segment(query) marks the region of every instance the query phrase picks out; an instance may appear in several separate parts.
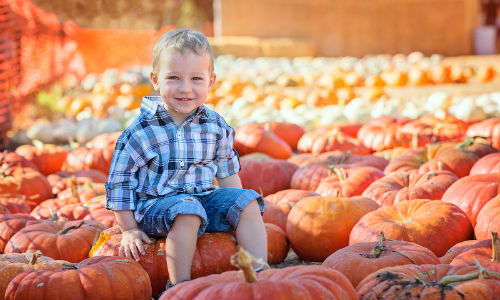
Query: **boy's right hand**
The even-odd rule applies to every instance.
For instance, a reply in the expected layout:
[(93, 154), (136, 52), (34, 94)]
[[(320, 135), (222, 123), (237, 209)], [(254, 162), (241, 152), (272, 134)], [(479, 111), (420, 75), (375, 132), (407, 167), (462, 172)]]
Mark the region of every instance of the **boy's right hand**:
[(133, 258), (137, 261), (141, 260), (140, 259), (139, 252), (144, 256), (145, 252), (142, 242), (151, 243), (151, 240), (144, 232), (137, 228), (133, 228), (122, 232), (122, 237), (121, 244), (119, 250), (119, 256), (125, 256), (129, 258)]

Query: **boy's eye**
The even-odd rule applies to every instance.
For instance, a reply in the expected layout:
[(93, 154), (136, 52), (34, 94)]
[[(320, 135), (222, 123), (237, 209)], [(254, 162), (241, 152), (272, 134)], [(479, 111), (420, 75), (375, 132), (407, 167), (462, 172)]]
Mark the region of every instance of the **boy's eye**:
[(203, 78), (199, 77), (193, 77), (193, 80), (203, 80)]
[(166, 78), (170, 80), (176, 80), (180, 78), (177, 76), (170, 76)]

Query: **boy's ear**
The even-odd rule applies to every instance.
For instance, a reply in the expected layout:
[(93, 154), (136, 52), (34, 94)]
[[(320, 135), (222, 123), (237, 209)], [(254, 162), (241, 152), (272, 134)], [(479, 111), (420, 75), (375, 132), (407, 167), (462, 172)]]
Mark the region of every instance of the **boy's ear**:
[(209, 92), (212, 88), (212, 87), (216, 80), (216, 74), (214, 73), (212, 73), (209, 83)]
[(155, 73), (154, 72), (150, 72), (150, 80), (153, 86), (155, 91), (159, 90), (158, 89), (158, 79)]

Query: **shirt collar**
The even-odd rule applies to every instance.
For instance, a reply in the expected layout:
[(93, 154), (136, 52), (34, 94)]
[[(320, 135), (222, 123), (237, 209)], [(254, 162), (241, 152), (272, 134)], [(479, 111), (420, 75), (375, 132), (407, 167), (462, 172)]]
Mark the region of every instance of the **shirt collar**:
[[(144, 96), (142, 100), (141, 109), (140, 108), (141, 113), (145, 115), (149, 119), (153, 117), (158, 111), (158, 110), (168, 112), (163, 106), (163, 103), (160, 96)], [(211, 117), (205, 105), (201, 105), (193, 115), (193, 116), (200, 115), (208, 119), (212, 118)]]

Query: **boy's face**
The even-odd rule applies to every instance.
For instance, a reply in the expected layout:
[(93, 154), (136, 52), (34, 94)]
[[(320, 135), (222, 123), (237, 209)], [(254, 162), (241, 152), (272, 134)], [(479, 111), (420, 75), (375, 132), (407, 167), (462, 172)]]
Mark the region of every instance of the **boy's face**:
[(151, 72), (150, 76), (155, 90), (159, 91), (165, 107), (176, 123), (180, 124), (195, 110), (205, 102), (208, 94), (215, 80), (215, 74), (210, 72), (210, 55), (198, 55), (188, 49), (182, 53), (178, 51), (170, 50), (166, 49), (161, 55), (159, 63), (158, 74)]

